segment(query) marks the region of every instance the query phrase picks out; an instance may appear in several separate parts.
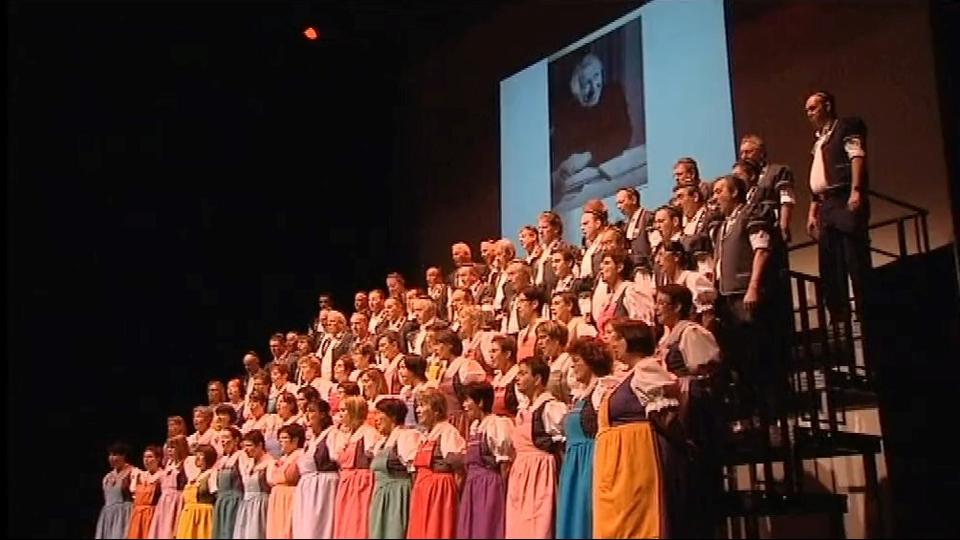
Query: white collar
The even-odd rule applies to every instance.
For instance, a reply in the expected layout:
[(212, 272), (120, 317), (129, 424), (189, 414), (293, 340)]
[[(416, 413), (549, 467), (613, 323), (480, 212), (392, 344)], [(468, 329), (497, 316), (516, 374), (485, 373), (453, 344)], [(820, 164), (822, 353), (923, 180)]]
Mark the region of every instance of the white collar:
[(441, 421), (436, 423), (426, 436), (426, 440), (434, 440), (439, 439), (443, 431), (449, 429), (448, 426), (451, 427), (453, 425), (446, 421)]
[(556, 399), (550, 392), (546, 390), (538, 396), (532, 403), (525, 407), (528, 411), (534, 411), (547, 401), (555, 400)]
[(519, 365), (515, 363), (505, 374), (498, 373), (492, 382), (492, 386), (499, 387), (503, 387), (511, 383), (515, 379), (519, 369)]
[(835, 118), (824, 128), (815, 132), (815, 136), (819, 139), (823, 139), (824, 141), (829, 138), (838, 123), (838, 119)]

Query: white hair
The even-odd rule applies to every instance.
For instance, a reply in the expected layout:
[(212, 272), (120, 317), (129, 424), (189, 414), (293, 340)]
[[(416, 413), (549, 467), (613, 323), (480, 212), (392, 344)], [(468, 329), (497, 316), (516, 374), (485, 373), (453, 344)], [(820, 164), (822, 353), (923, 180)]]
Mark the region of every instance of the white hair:
[(589, 67), (595, 65), (603, 74), (603, 65), (600, 59), (593, 53), (589, 53), (584, 56), (574, 69), (570, 81), (570, 88), (572, 93), (578, 100), (582, 102), (583, 98), (581, 94), (580, 77), (584, 70)]

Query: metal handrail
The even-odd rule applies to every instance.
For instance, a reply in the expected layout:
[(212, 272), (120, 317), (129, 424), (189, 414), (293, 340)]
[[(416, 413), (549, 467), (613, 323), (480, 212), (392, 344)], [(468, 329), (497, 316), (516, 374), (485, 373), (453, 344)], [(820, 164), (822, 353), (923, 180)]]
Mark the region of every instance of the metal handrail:
[[(914, 220), (914, 233), (917, 249), (921, 253), (929, 251), (929, 233), (927, 225), (928, 210), (895, 198), (885, 194), (867, 189), (866, 194), (912, 211), (911, 213), (903, 216), (886, 219), (869, 225), (867, 230), (871, 231), (878, 228), (896, 224), (900, 255), (870, 245), (870, 251), (895, 259), (907, 255), (906, 242), (906, 234), (905, 223), (909, 220)], [(787, 248), (790, 252), (818, 245), (815, 239), (791, 245)]]
[(929, 211), (928, 210), (895, 198), (890, 196), (867, 188), (866, 193), (877, 198), (905, 208), (919, 214), (928, 215)]

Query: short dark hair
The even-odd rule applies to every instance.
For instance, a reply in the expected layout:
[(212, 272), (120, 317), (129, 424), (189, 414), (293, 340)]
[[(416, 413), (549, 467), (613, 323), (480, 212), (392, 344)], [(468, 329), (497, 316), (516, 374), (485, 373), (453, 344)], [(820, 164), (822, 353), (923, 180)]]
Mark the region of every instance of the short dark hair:
[(728, 188), (733, 188), (736, 192), (735, 200), (739, 202), (746, 202), (747, 190), (746, 182), (742, 179), (731, 174), (730, 174), (719, 177), (714, 181), (714, 185), (721, 180), (728, 184)]
[(426, 380), (426, 367), (427, 367), (425, 359), (421, 356), (413, 354), (408, 354), (404, 356), (403, 361), (406, 369), (415, 375), (417, 379)]
[(443, 329), (435, 332), (434, 339), (435, 343), (448, 345), (451, 349), (454, 356), (459, 356), (463, 354), (463, 343), (457, 334), (448, 328)]
[(682, 319), (688, 318), (692, 310), (693, 302), (693, 296), (691, 291), (685, 286), (677, 284), (660, 285), (657, 289), (657, 294), (665, 294), (670, 300), (671, 304), (679, 306), (679, 314)]
[(538, 353), (532, 356), (526, 358), (520, 361), (519, 364), (526, 364), (532, 375), (540, 378), (544, 387), (547, 383), (550, 375), (550, 369), (549, 365), (542, 355)]
[(575, 247), (570, 245), (562, 245), (552, 251), (551, 255), (554, 253), (559, 253), (564, 261), (568, 262), (572, 264), (576, 261), (577, 252)]
[(217, 452), (210, 444), (200, 444), (194, 450), (194, 456), (198, 453), (202, 454), (204, 458), (204, 463), (207, 469), (212, 468), (216, 463), (218, 456)]
[(360, 396), (360, 387), (356, 382), (352, 381), (348, 381), (340, 383), (339, 387), (343, 390), (345, 396)]
[(401, 426), (405, 424), (408, 408), (406, 404), (401, 399), (393, 398), (385, 398), (378, 401), (375, 406), (376, 409), (391, 419), (396, 424)]
[(378, 343), (384, 339), (386, 339), (390, 342), (395, 344), (400, 347), (401, 343), (401, 340), (399, 332), (392, 330), (384, 330), (380, 335), (378, 339)]
[(216, 407), (215, 412), (216, 415), (224, 415), (228, 416), (231, 425), (237, 423), (237, 414), (236, 410), (232, 405), (228, 404), (221, 404)]
[(297, 391), (298, 394), (302, 394), (304, 399), (305, 399), (309, 402), (314, 402), (319, 401), (321, 397), (319, 391), (313, 386), (308, 384), (299, 388)]
[(125, 460), (129, 460), (130, 446), (126, 442), (118, 441), (109, 445), (107, 449), (109, 455), (116, 455), (123, 456)]
[(326, 400), (320, 399), (318, 400), (309, 402), (306, 407), (307, 410), (314, 410), (319, 413), (324, 414), (331, 414), (331, 408), (329, 404)]
[(635, 204), (639, 204), (640, 200), (640, 193), (636, 188), (632, 187), (620, 187), (617, 192), (626, 192), (632, 199)]
[(490, 414), (492, 411), (494, 396), (494, 391), (492, 386), (489, 382), (483, 381), (466, 384), (463, 390), (464, 395), (476, 403), (485, 414)]
[(562, 218), (555, 211), (549, 210), (541, 213), (537, 221), (541, 220), (546, 221), (548, 225), (557, 230), (562, 237), (563, 229), (563, 225)]
[(679, 264), (682, 269), (691, 269), (692, 265), (691, 257), (685, 246), (681, 242), (674, 240), (662, 243), (664, 252), (675, 254), (679, 260)]
[(662, 205), (656, 209), (655, 213), (657, 212), (664, 211), (668, 213), (670, 217), (674, 219), (681, 220), (683, 215), (681, 211), (676, 206), (666, 205)]
[(530, 285), (521, 289), (518, 293), (531, 301), (536, 301), (541, 310), (547, 301), (546, 293), (542, 287), (534, 285)]
[(740, 159), (735, 162), (732, 167), (733, 168), (739, 167), (745, 170), (748, 174), (752, 177), (744, 180), (749, 180), (753, 178), (759, 178), (761, 170), (761, 167), (755, 161), (748, 159)]
[(492, 341), (497, 343), (500, 347), (501, 351), (507, 354), (508, 357), (512, 357), (516, 361), (517, 345), (516, 339), (512, 336), (499, 334), (493, 337)]
[(599, 338), (583, 336), (573, 340), (567, 348), (568, 354), (580, 357), (589, 368), (594, 375), (600, 377), (608, 375), (612, 372), (613, 360), (612, 356), (609, 350)]
[(834, 95), (828, 91), (824, 90), (817, 90), (810, 95), (812, 96), (816, 96), (820, 98), (824, 103), (824, 104), (829, 106), (830, 111), (833, 115), (837, 115), (836, 106), (836, 100)]
[(243, 435), (242, 441), (246, 442), (248, 441), (252, 443), (257, 446), (263, 447), (265, 444), (265, 439), (263, 434), (261, 430), (257, 429), (252, 429)]
[(305, 441), (305, 430), (300, 424), (292, 423), (282, 426), (278, 431), (278, 438), (280, 434), (287, 434), (291, 438), (297, 440), (297, 448), (303, 448)]
[(230, 425), (224, 429), (229, 432), (232, 439), (239, 441), (242, 439), (242, 432), (235, 426)]
[(266, 395), (259, 391), (254, 390), (250, 394), (247, 399), (248, 402), (257, 402), (266, 405), (268, 400)]
[(334, 423), (331, 417), (331, 409), (329, 403), (321, 398), (316, 401), (312, 401), (307, 404), (305, 408), (306, 412), (312, 410), (324, 416), (320, 420), (321, 429), (325, 429)]
[(539, 236), (539, 233), (537, 227), (533, 225), (528, 225), (521, 226), (520, 232), (527, 231), (532, 232), (534, 235)]
[(692, 167), (693, 172), (696, 179), (700, 179), (700, 174), (699, 170), (698, 165), (695, 159), (691, 157), (680, 157), (675, 164), (675, 166), (683, 164)]
[(610, 322), (616, 334), (626, 341), (626, 352), (634, 354), (642, 354), (646, 356), (652, 355), (655, 350), (656, 344), (656, 338), (652, 327), (639, 320), (623, 318), (616, 318)]

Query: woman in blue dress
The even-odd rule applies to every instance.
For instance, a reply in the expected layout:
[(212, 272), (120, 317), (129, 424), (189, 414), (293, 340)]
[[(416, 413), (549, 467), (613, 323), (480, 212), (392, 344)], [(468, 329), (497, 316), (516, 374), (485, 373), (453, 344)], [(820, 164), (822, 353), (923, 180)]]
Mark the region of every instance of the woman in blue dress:
[(233, 539), (261, 539), (266, 538), (266, 516), (270, 489), (266, 479), (266, 472), (275, 460), (265, 450), (265, 442), (263, 434), (258, 430), (254, 429), (244, 434), (242, 443), (244, 455), (239, 462), (239, 470), (244, 490), (243, 499), (238, 507)]
[(242, 437), (240, 430), (233, 426), (230, 426), (220, 432), (220, 443), (223, 453), (215, 467), (215, 485), (216, 501), (214, 507), (213, 538), (218, 539), (232, 539), (235, 527), (238, 509), (243, 497), (243, 486), (239, 466), (243, 451), (239, 449)]
[(565, 456), (560, 473), (557, 508), (556, 535), (557, 539), (580, 538), (591, 538), (593, 531), (592, 516), (594, 443), (597, 430), (597, 412), (602, 396), (602, 385), (598, 384), (600, 379), (609, 375), (612, 371), (613, 359), (609, 351), (599, 339), (591, 337), (580, 337), (571, 342), (567, 349), (571, 360), (570, 368), (583, 391), (573, 396), (573, 404), (564, 421), (566, 440)]
[(110, 446), (108, 450), (108, 459), (111, 466), (111, 471), (105, 475), (102, 484), (105, 499), (105, 503), (100, 513), (96, 527), (95, 538), (99, 539), (116, 538), (126, 538), (128, 526), (132, 510), (132, 495), (130, 489), (131, 474), (134, 469), (126, 462), (129, 451), (128, 445), (121, 443), (117, 443)]

